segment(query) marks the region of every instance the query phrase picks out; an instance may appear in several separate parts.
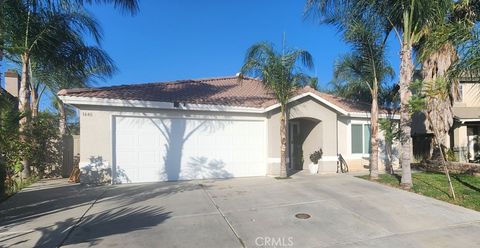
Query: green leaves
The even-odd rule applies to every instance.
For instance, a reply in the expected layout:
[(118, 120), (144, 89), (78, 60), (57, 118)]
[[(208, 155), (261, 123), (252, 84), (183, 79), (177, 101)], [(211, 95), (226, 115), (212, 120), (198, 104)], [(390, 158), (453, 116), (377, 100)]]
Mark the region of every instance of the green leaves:
[(393, 77), (393, 70), (389, 64), (385, 57), (385, 37), (380, 24), (379, 17), (370, 12), (368, 15), (358, 16), (352, 16), (347, 20), (342, 20), (342, 32), (344, 41), (351, 46), (351, 52), (342, 56), (336, 61), (333, 80), (335, 93), (351, 99), (366, 101), (371, 101), (373, 94), (377, 95), (379, 91), (382, 91), (382, 86)]
[(420, 80), (414, 80), (409, 86), (409, 87), (412, 93), (412, 95), (408, 102), (408, 108), (409, 112), (411, 115), (417, 112), (421, 112), (425, 107), (426, 102), (425, 95), (423, 89), (423, 82)]
[(241, 74), (260, 78), (263, 82), (266, 88), (271, 90), (281, 105), (285, 106), (289, 99), (291, 97), (298, 87), (304, 86), (310, 82), (311, 78), (303, 73), (301, 69), (305, 68), (309, 69), (313, 68), (313, 59), (310, 53), (306, 51), (298, 49), (288, 49), (281, 52), (276, 52), (271, 44), (262, 42), (255, 44), (248, 49), (246, 55), (244, 64), (241, 69)]
[(412, 96), (409, 102), (409, 110), (411, 114), (424, 111), (427, 103), (434, 99), (442, 101), (448, 100), (446, 99), (450, 97), (450, 85), (446, 79), (442, 77), (438, 77), (436, 80), (428, 81), (417, 80), (413, 81), (410, 85), (410, 89), (412, 92)]

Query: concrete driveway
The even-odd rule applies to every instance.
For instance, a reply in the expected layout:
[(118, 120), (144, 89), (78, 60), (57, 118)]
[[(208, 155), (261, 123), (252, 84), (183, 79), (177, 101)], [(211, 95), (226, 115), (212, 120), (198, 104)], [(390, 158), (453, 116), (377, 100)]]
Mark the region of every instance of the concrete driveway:
[[(310, 176), (298, 174), (292, 179), (280, 180), (269, 178), (245, 178), (239, 179), (140, 184), (94, 187), (67, 184), (64, 180), (44, 181), (16, 195), (0, 204), (0, 247), (55, 247), (60, 245), (67, 247), (87, 247), (96, 245), (102, 247), (313, 247), (480, 247), (480, 213), (425, 197), (362, 180), (347, 175), (331, 176)], [(312, 216), (306, 220), (294, 217), (299, 213), (305, 213)]]

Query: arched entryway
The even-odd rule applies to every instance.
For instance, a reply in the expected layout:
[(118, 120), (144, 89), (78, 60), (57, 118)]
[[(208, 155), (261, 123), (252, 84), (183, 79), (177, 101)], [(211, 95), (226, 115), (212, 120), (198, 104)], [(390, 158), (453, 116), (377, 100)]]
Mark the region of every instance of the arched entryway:
[(288, 123), (288, 152), (289, 162), (288, 167), (290, 171), (297, 171), (307, 169), (310, 162), (310, 154), (317, 150), (322, 148), (323, 143), (322, 136), (323, 138), (322, 121), (312, 118), (307, 118), (303, 117), (299, 118), (290, 119)]

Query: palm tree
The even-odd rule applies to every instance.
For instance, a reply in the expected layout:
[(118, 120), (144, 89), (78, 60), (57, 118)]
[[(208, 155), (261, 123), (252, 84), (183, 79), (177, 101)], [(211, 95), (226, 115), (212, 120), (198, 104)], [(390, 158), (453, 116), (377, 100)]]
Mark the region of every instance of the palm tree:
[[(27, 142), (23, 133), (27, 127), (31, 110), (30, 104), (31, 90), (31, 82), (32, 60), (41, 65), (40, 63), (48, 64), (50, 58), (49, 53), (58, 49), (64, 36), (60, 36), (69, 30), (72, 39), (80, 39), (81, 35), (87, 32), (97, 40), (101, 37), (96, 23), (94, 19), (88, 17), (85, 12), (71, 11), (67, 9), (41, 9), (37, 10), (35, 6), (29, 6), (21, 1), (11, 0), (5, 0), (2, 5), (2, 9), (1, 13), (4, 18), (2, 30), (3, 45), (2, 49), (9, 60), (20, 63), (22, 73), (19, 94), (19, 111), (24, 114), (20, 121), (19, 129), (21, 134), (20, 138), (23, 142)], [(23, 177), (29, 177), (30, 175), (28, 160), (24, 160), (24, 164)], [(32, 98), (37, 99), (38, 95), (34, 94)]]
[[(313, 60), (311, 54), (306, 51), (297, 49), (285, 50), (280, 53), (276, 52), (271, 44), (265, 43), (257, 43), (250, 47), (247, 51), (244, 64), (240, 71), (242, 75), (249, 75), (260, 78), (267, 89), (271, 91), (280, 105), (281, 116), (280, 121), (281, 156), (280, 173), (281, 178), (287, 178), (287, 167), (286, 163), (287, 153), (287, 130), (286, 128), (288, 120), (287, 115), (287, 105), (289, 100), (301, 86), (308, 84), (310, 81), (310, 77), (302, 73), (301, 68), (305, 67), (309, 69), (313, 68)], [(242, 76), (238, 77), (241, 81)]]
[(310, 77), (309, 79), (308, 86), (315, 90), (319, 90), (318, 83), (318, 77)]
[(411, 136), (411, 118), (409, 110), (409, 101), (412, 95), (409, 86), (413, 78), (414, 68), (412, 53), (413, 49), (434, 25), (442, 22), (446, 15), (452, 4), (452, 0), (348, 0), (344, 1), (326, 0), (307, 0), (307, 9), (323, 17), (323, 21), (329, 23), (340, 26), (343, 21), (354, 16), (368, 15), (368, 13), (373, 13), (380, 17), (381, 26), (384, 27), (387, 34), (394, 33), (398, 40), (400, 45), (400, 80), (399, 84), (400, 100), (401, 159), (402, 173), (401, 186), (408, 189), (412, 187), (412, 183), (411, 170), (410, 166), (412, 145)]
[[(23, 118), (21, 119), (19, 128), (21, 133), (23, 133), (29, 121), (30, 101), (32, 85), (30, 84), (32, 67), (32, 60), (38, 64), (46, 63), (45, 58), (51, 58), (44, 55), (56, 50), (61, 42), (59, 39), (66, 37), (61, 35), (62, 31), (73, 31), (75, 37), (69, 37), (75, 39), (81, 39), (82, 35), (87, 33), (93, 37), (95, 41), (99, 42), (101, 37), (97, 24), (93, 18), (90, 18), (82, 8), (83, 4), (102, 3), (113, 3), (115, 7), (119, 7), (127, 11), (134, 13), (138, 8), (138, 4), (136, 0), (35, 0), (5, 0), (0, 2), (0, 14), (3, 18), (0, 24), (0, 29), (1, 45), (0, 49), (2, 56), (5, 52), (8, 58), (13, 61), (17, 61), (21, 66), (22, 75), (19, 92), (19, 111), (25, 113)], [(24, 160), (24, 166), (23, 177), (29, 177), (29, 168), (28, 161)], [(38, 99), (38, 87), (33, 87), (33, 99), (35, 103)], [(23, 134), (19, 137), (25, 142), (25, 137)], [(37, 104), (34, 104), (34, 109)]]
[(344, 56), (337, 62), (334, 73), (334, 78), (338, 80), (343, 80), (357, 88), (363, 89), (367, 88), (371, 101), (371, 114), (370, 118), (371, 126), (371, 133), (370, 142), (371, 146), (370, 167), (370, 178), (375, 180), (378, 179), (378, 104), (379, 93), (380, 89), (387, 79), (393, 77), (393, 70), (389, 65), (385, 58), (385, 41), (384, 34), (379, 27), (376, 16), (370, 15), (350, 19), (344, 25), (344, 39), (352, 48), (352, 52)]
[(41, 64), (32, 60), (31, 69), (32, 113), (32, 117), (35, 117), (38, 112), (38, 104), (44, 90), (49, 91), (54, 94), (63, 88), (88, 87), (91, 82), (108, 77), (112, 76), (116, 68), (111, 58), (102, 50), (94, 46), (88, 46), (84, 44), (82, 40), (78, 39), (69, 40), (68, 35), (61, 43), (56, 50), (48, 54), (48, 58), (43, 59)]
[(447, 147), (447, 135), (453, 124), (453, 107), (454, 101), (458, 96), (458, 76), (459, 70), (464, 76), (468, 76), (468, 71), (473, 72), (478, 71), (478, 68), (468, 68), (473, 64), (470, 58), (478, 59), (474, 52), (469, 50), (461, 51), (457, 51), (464, 49), (466, 45), (470, 45), (476, 43), (475, 26), (479, 19), (480, 9), (474, 1), (455, 1), (447, 17), (444, 22), (434, 26), (426, 36), (422, 39), (417, 48), (418, 57), (422, 65), (422, 78), (426, 86), (433, 84), (438, 80), (446, 82), (439, 85), (446, 87), (444, 93), (448, 92), (448, 97), (428, 97), (426, 106), (422, 112), (432, 121), (428, 123), (434, 127), (428, 127), (430, 131), (435, 127), (438, 137), (438, 150), (442, 147)]
[(448, 181), (450, 190), (452, 194), (454, 201), (456, 197), (454, 189), (451, 180), (448, 168), (446, 164), (446, 157), (443, 150), (441, 138), (444, 138), (441, 133), (444, 129), (443, 125), (438, 125), (437, 120), (443, 118), (439, 118), (436, 114), (441, 114), (442, 109), (443, 105), (439, 104), (431, 106), (427, 106), (437, 101), (440, 103), (449, 103), (450, 94), (451, 92), (448, 81), (442, 78), (437, 78), (437, 79), (428, 81), (424, 81), (423, 93), (425, 100), (426, 105), (430, 112), (426, 114), (427, 119), (428, 127), (433, 133), (435, 142), (439, 149), (441, 155), (444, 171)]

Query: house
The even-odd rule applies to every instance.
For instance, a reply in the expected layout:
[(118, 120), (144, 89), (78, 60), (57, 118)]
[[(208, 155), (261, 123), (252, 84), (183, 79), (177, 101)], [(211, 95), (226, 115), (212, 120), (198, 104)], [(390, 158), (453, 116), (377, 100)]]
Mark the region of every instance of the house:
[(20, 82), (20, 78), (19, 74), (15, 71), (11, 70), (7, 70), (4, 74), (5, 80), (5, 88), (0, 87), (1, 93), (5, 93), (9, 99), (10, 99), (16, 102), (18, 98), (19, 94)]
[[(452, 126), (444, 141), (447, 147), (453, 150), (459, 162), (480, 162), (480, 86), (477, 79), (463, 78), (459, 81), (458, 88), (458, 96), (455, 100), (452, 108), (454, 117)], [(427, 129), (427, 121), (423, 113), (417, 113), (412, 118), (413, 155), (418, 159), (429, 157), (432, 151), (432, 132)]]
[(450, 145), (454, 150), (458, 151), (460, 160), (476, 161), (480, 161), (480, 85), (478, 79), (463, 79), (459, 85), (459, 97), (455, 102), (453, 107), (454, 119), (454, 124), (450, 133)]
[[(270, 91), (265, 89), (259, 79), (247, 78), (239, 81), (237, 76), (157, 83), (137, 84), (85, 89), (63, 89), (57, 94), (65, 103), (78, 107), (80, 114), (80, 164), (83, 182), (112, 181), (116, 183), (239, 177), (254, 176), (278, 175), (280, 168), (280, 108)], [(323, 156), (319, 162), (320, 173), (335, 173), (337, 169), (337, 154), (342, 154), (351, 170), (368, 170), (369, 142), (369, 105), (340, 98), (306, 87), (299, 90), (289, 103), (288, 150), (288, 166), (290, 170), (300, 170), (308, 168), (310, 154), (319, 149), (323, 149)], [(385, 144), (381, 139), (382, 150), (380, 154), (381, 168), (384, 168), (384, 161), (398, 163), (397, 157), (386, 157), (383, 151)], [(381, 117), (389, 117), (387, 112), (382, 110)]]

